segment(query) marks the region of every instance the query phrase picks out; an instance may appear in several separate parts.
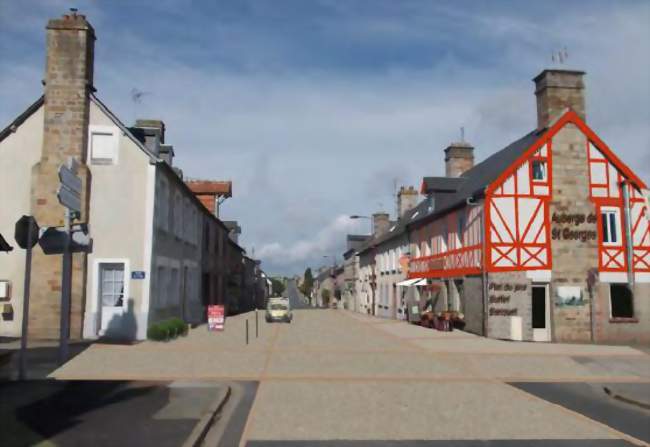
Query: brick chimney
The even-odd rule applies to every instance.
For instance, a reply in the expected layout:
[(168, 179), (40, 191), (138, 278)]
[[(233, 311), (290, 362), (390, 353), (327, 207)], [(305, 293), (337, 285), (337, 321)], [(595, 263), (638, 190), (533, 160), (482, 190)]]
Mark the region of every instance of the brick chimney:
[(417, 190), (412, 186), (406, 187), (402, 186), (399, 191), (397, 197), (398, 211), (399, 215), (398, 218), (402, 218), (405, 214), (407, 212), (416, 206), (418, 202), (419, 194)]
[(466, 171), (470, 169), (474, 166), (474, 147), (466, 142), (463, 141), (452, 143), (444, 150), (445, 154), (445, 173), (446, 177), (459, 177)]
[[(88, 222), (88, 201), (90, 186), (90, 172), (85, 164), (89, 114), (89, 95), (93, 88), (93, 72), (95, 32), (84, 16), (73, 12), (58, 19), (52, 19), (47, 23), (44, 117), (44, 126), (41, 159), (32, 169), (32, 212), (41, 226), (57, 226), (63, 224), (64, 207), (58, 203), (57, 192), (59, 184), (58, 169), (70, 157), (76, 157), (80, 163), (79, 174), (82, 180), (82, 208), (79, 221)], [(32, 290), (29, 335), (38, 338), (58, 338), (61, 296), (61, 256), (44, 254), (37, 245), (34, 251), (32, 274)], [(77, 253), (73, 256), (72, 289), (70, 338), (81, 338), (83, 308), (85, 297), (86, 255)]]
[(536, 87), (538, 128), (540, 130), (550, 127), (554, 120), (561, 116), (567, 108), (573, 110), (585, 121), (585, 102), (583, 76), (585, 72), (579, 71), (552, 69), (546, 69), (533, 79)]
[(384, 212), (377, 212), (372, 215), (373, 231), (373, 236), (380, 236), (388, 232), (390, 228), (390, 224), (389, 214)]

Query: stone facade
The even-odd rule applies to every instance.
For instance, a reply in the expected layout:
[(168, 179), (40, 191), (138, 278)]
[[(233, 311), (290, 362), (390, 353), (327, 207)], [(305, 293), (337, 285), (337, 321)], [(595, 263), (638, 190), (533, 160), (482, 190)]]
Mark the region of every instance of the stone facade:
[(484, 335), (483, 326), (483, 317), (484, 313), (483, 304), (483, 278), (480, 276), (466, 276), (463, 281), (463, 293), (460, 298), (461, 302), (461, 310), (465, 317), (465, 330), (480, 335)]
[(586, 120), (585, 108), (584, 85), (582, 77), (585, 73), (580, 71), (556, 70), (545, 70), (533, 79), (536, 85), (538, 128), (540, 130), (550, 127), (553, 121), (560, 116), (569, 108), (576, 112), (582, 120)]
[[(553, 341), (586, 342), (591, 341), (591, 302), (594, 294), (592, 277), (598, 270), (598, 240), (588, 240), (556, 238), (551, 237), (552, 263), (551, 300), (553, 327)], [(589, 175), (587, 157), (587, 140), (584, 134), (572, 124), (567, 124), (552, 140), (552, 198), (550, 204), (551, 230), (567, 228), (598, 232), (595, 222), (585, 222), (579, 225), (554, 223), (552, 218), (553, 214), (578, 214), (586, 216), (595, 215), (596, 209), (589, 197)], [(579, 287), (582, 291), (583, 300), (580, 305), (561, 305), (555, 298), (559, 287)]]
[(466, 171), (470, 169), (474, 166), (474, 157), (473, 153), (474, 149), (471, 145), (465, 142), (458, 142), (450, 144), (444, 151), (445, 153), (445, 173), (446, 177), (459, 177)]
[[(90, 176), (85, 161), (89, 111), (89, 96), (93, 81), (94, 30), (82, 15), (65, 15), (62, 19), (50, 20), (47, 26), (47, 55), (45, 81), (44, 130), (41, 160), (32, 168), (32, 213), (41, 226), (59, 226), (63, 224), (64, 208), (58, 203), (57, 192), (59, 184), (58, 169), (70, 157), (76, 157), (80, 164), (79, 175), (82, 180), (82, 209), (79, 221), (88, 222), (88, 199), (90, 188)], [(35, 248), (33, 257), (29, 331), (30, 336), (37, 338), (58, 338), (60, 320), (62, 255), (44, 255), (40, 248)], [(74, 339), (82, 336), (83, 319), (82, 315), (85, 301), (86, 255), (77, 253), (73, 257), (70, 337)]]

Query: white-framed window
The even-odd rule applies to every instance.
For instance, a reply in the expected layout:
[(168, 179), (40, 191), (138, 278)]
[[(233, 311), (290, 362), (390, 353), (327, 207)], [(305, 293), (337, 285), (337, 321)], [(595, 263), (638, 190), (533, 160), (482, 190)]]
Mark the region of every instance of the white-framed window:
[(459, 211), (457, 215), (457, 247), (461, 247), (463, 244), (463, 237), (465, 230), (466, 224), (465, 215), (463, 211)]
[(125, 264), (120, 262), (103, 262), (99, 264), (99, 289), (100, 299), (103, 307), (123, 308), (126, 304), (125, 295)]
[(118, 163), (119, 143), (117, 127), (112, 126), (90, 126), (89, 129), (88, 143), (89, 147), (88, 154), (88, 158), (91, 165), (114, 165)]
[(619, 208), (613, 207), (603, 207), (601, 210), (601, 226), (603, 245), (621, 245), (621, 236), (620, 213)]
[(547, 165), (546, 161), (540, 160), (532, 160), (532, 173), (533, 181), (539, 182), (543, 182), (547, 180)]
[(166, 307), (168, 299), (167, 298), (168, 289), (167, 284), (168, 279), (166, 276), (166, 270), (164, 266), (158, 266), (156, 271), (157, 279), (157, 286), (158, 294), (157, 299), (158, 307)]

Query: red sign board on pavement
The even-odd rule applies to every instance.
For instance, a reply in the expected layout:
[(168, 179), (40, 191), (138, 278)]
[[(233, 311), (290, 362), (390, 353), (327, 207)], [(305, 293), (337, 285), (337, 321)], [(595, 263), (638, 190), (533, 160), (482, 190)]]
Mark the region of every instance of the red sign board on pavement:
[(221, 331), (224, 329), (225, 317), (225, 310), (223, 305), (209, 305), (207, 310), (208, 326), (208, 331)]

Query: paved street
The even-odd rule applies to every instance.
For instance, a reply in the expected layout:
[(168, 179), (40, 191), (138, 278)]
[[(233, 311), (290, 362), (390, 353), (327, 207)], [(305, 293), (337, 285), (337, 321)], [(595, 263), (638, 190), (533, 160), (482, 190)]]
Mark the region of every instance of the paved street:
[[(627, 445), (650, 440), (645, 432), (637, 427), (629, 434), (600, 418), (583, 415), (579, 407), (564, 406), (544, 397), (544, 392), (511, 383), (589, 383), (596, 389), (604, 383), (623, 383), (646, 387), (650, 380), (650, 356), (629, 347), (585, 345), (516, 343), (486, 339), (459, 331), (443, 333), (392, 320), (384, 320), (340, 310), (316, 309), (299, 309), (297, 291), (290, 285), (288, 292), (295, 309), (292, 324), (267, 324), (259, 312), (259, 336), (255, 338), (255, 312), (228, 318), (224, 333), (208, 333), (205, 327), (196, 328), (186, 337), (167, 343), (145, 342), (134, 346), (94, 345), (52, 374), (59, 379), (119, 379), (232, 381), (245, 380), (258, 382), (259, 386), (244, 425), (241, 445), (262, 446), (267, 441), (296, 441), (298, 446), (318, 440), (381, 441), (452, 440), (466, 443), (475, 440), (557, 440), (559, 445)], [(251, 328), (250, 343), (245, 345), (245, 320)], [(642, 419), (648, 415), (642, 409), (629, 408)], [(362, 444), (357, 445), (419, 445), (421, 444)]]

